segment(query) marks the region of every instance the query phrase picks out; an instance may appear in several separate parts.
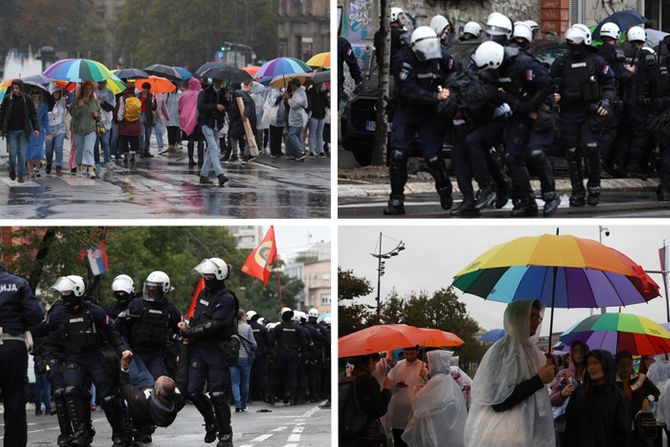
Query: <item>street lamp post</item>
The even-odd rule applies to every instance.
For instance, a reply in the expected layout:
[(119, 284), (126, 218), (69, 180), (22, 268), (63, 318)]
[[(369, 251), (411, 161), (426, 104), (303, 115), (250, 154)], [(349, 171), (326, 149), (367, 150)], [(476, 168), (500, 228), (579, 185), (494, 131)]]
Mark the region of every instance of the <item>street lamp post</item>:
[(376, 312), (379, 317), (381, 310), (381, 299), (380, 295), (381, 279), (385, 272), (385, 260), (398, 255), (400, 251), (405, 250), (405, 243), (401, 240), (396, 247), (392, 250), (386, 253), (382, 253), (382, 233), (380, 232), (379, 236), (379, 240), (378, 247), (379, 245), (378, 253), (371, 253), (371, 255), (378, 260), (378, 269), (377, 267), (378, 278), (376, 304)]

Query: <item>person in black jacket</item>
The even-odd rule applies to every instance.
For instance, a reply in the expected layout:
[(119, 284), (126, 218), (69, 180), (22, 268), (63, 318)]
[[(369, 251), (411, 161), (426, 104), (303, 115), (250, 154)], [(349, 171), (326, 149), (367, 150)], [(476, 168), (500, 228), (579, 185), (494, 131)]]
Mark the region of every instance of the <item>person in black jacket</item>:
[(309, 107), (311, 114), (308, 125), (309, 127), (309, 133), (308, 140), (310, 152), (310, 156), (317, 154), (322, 158), (326, 156), (324, 149), (324, 140), (323, 135), (326, 113), (326, 109), (329, 104), (329, 96), (328, 92), (322, 90), (323, 84), (314, 84), (308, 89), (307, 94)]
[(344, 92), (344, 64), (346, 63), (349, 68), (350, 74), (356, 84), (362, 83), (361, 71), (357, 61), (356, 56), (349, 41), (345, 38), (340, 36), (338, 39), (338, 92), (341, 96)]
[(11, 181), (16, 179), (16, 166), (18, 162), (18, 182), (23, 184), (25, 172), (28, 142), (32, 133), (35, 137), (39, 137), (39, 128), (35, 106), (31, 98), (23, 92), (23, 81), (16, 79), (11, 82), (11, 94), (6, 94), (0, 106), (0, 137), (6, 137), (9, 151), (9, 173)]
[(269, 391), (268, 363), (269, 349), (269, 335), (267, 329), (258, 321), (260, 317), (254, 310), (249, 310), (247, 314), (248, 323), (251, 327), (257, 346), (255, 353), (255, 357), (251, 373), (250, 399), (255, 400), (262, 400), (266, 402), (270, 400)]
[(626, 447), (631, 428), (629, 403), (624, 393), (615, 385), (615, 368), (613, 356), (607, 351), (597, 349), (592, 351), (586, 356), (587, 370), (583, 384), (578, 386), (572, 395), (566, 409), (566, 445), (573, 447)]
[[(255, 103), (250, 94), (253, 82), (250, 80), (241, 84), (240, 89), (236, 89), (231, 99), (229, 118), (230, 123), (229, 128), (229, 133), (231, 141), (231, 153), (230, 162), (238, 160), (238, 155), (243, 164), (254, 160), (250, 153), (244, 155), (244, 148), (250, 145), (244, 143), (246, 135), (244, 125), (244, 120), (248, 120), (255, 135), (257, 119), (255, 109)], [(244, 104), (245, 110), (244, 117), (242, 116), (237, 102), (237, 98), (241, 98)]]
[(224, 94), (221, 88), (223, 84), (221, 80), (214, 79), (213, 84), (209, 85), (199, 93), (197, 104), (198, 118), (198, 122), (207, 143), (207, 148), (205, 156), (205, 160), (200, 171), (200, 184), (213, 184), (209, 179), (209, 170), (213, 169), (221, 187), (229, 180), (224, 174), (219, 158), (220, 152), (220, 143), (218, 134), (223, 125), (225, 119)]
[(150, 139), (153, 126), (153, 113), (157, 108), (157, 104), (154, 95), (150, 93), (151, 86), (148, 82), (144, 82), (141, 87), (142, 89), (138, 97), (142, 103), (141, 116), (140, 122), (142, 127), (142, 133), (143, 139), (140, 145), (142, 158), (152, 158), (153, 156), (150, 152)]

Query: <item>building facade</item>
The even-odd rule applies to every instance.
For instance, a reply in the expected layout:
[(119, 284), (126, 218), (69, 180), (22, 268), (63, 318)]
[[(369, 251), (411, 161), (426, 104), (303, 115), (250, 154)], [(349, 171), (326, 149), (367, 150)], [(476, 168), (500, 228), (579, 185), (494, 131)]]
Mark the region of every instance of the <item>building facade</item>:
[(263, 227), (249, 225), (247, 226), (231, 226), (227, 227), (228, 231), (237, 239), (237, 244), (238, 248), (249, 249), (254, 249), (259, 245), (263, 238)]
[(294, 57), (305, 61), (315, 54), (330, 51), (330, 0), (279, 0), (278, 5), (278, 55), (284, 57)]
[(304, 284), (304, 288), (298, 299), (296, 307), (297, 309), (306, 311), (313, 307), (319, 310), (320, 314), (331, 311), (331, 260), (330, 243), (326, 242), (318, 242), (308, 246), (303, 250), (298, 251), (287, 263), (285, 267), (284, 274), (294, 278), (300, 279)]

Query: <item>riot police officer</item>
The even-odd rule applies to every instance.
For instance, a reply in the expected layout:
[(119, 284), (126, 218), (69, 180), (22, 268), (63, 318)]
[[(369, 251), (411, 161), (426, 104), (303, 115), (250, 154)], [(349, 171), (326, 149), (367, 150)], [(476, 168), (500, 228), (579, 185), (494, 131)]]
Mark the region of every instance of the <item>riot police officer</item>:
[(544, 204), (543, 216), (548, 217), (557, 211), (560, 201), (555, 186), (552, 167), (544, 151), (553, 143), (554, 137), (553, 125), (538, 120), (540, 107), (550, 100), (549, 96), (553, 93), (554, 87), (547, 70), (536, 58), (524, 52), (524, 43), (533, 39), (530, 30), (525, 23), (519, 23), (515, 28), (517, 34), (516, 43), (505, 48), (505, 59), (499, 70), (499, 82), (506, 93), (505, 102), (509, 104), (513, 113), (505, 126), (505, 161), (511, 172), (513, 188), (514, 204), (512, 216), (517, 217), (534, 216), (537, 212), (537, 207), (530, 183), (529, 166), (537, 174), (540, 180)]
[(63, 376), (65, 384), (64, 397), (69, 416), (74, 430), (71, 437), (71, 445), (82, 446), (90, 445), (90, 434), (84, 408), (90, 404), (83, 401), (82, 396), (88, 388), (86, 378), (91, 378), (96, 385), (96, 389), (112, 431), (112, 440), (115, 447), (124, 447), (131, 443), (126, 412), (122, 397), (117, 394), (117, 383), (115, 375), (118, 364), (108, 368), (109, 354), (103, 357), (103, 353), (110, 344), (113, 349), (112, 359), (118, 361), (121, 355), (133, 355), (103, 309), (84, 298), (86, 287), (83, 277), (70, 275), (58, 279), (50, 289), (60, 294), (63, 301), (63, 306), (59, 306), (51, 312), (47, 324), (52, 336), (58, 339), (66, 356), (63, 368)]
[(444, 88), (448, 75), (462, 71), (460, 64), (441, 48), (438, 37), (432, 29), (426, 26), (417, 28), (412, 34), (411, 45), (400, 50), (392, 62), (392, 70), (396, 78), (396, 90), (397, 108), (394, 116), (391, 137), (390, 171), (391, 191), (390, 199), (384, 211), (386, 215), (404, 215), (404, 187), (407, 180), (407, 164), (415, 133), (419, 133), (421, 154), (425, 159), (429, 170), (435, 181), (435, 185), (443, 210), (449, 210), (452, 205), (452, 187), (441, 152), (443, 131), (437, 115), (437, 105), (449, 97), (449, 90)]
[(111, 286), (112, 292), (115, 302), (104, 309), (110, 317), (114, 320), (122, 313), (125, 311), (132, 300), (135, 296), (135, 288), (134, 283), (131, 277), (125, 274), (122, 274), (115, 277)]
[(509, 44), (515, 46), (525, 52), (528, 52), (531, 43), (533, 39), (531, 30), (529, 26), (526, 22), (515, 22), (511, 40)]
[(289, 307), (283, 307), (280, 313), (282, 322), (276, 325), (270, 333), (270, 343), (277, 347), (277, 352), (276, 363), (274, 369), (278, 375), (277, 382), (276, 395), (283, 396), (284, 403), (290, 403), (295, 404), (297, 401), (297, 382), (299, 353), (305, 349), (307, 342), (304, 334), (292, 320), (294, 313)]
[[(591, 32), (583, 25), (578, 24), (570, 27), (565, 33), (569, 51), (565, 56), (558, 57), (551, 66), (550, 73), (552, 79), (559, 79), (560, 110), (559, 121), (562, 142), (568, 163), (572, 190), (569, 202), (571, 207), (579, 207), (587, 204), (594, 206), (599, 203), (600, 191), (600, 156), (598, 148), (598, 136), (591, 127), (600, 119), (607, 116), (611, 108), (615, 92), (615, 79), (613, 71), (604, 59), (591, 51)], [(588, 196), (586, 200), (582, 169), (582, 155), (586, 160), (587, 184)]]
[(629, 29), (627, 35), (627, 43), (623, 45), (625, 60), (625, 67), (632, 74), (623, 85), (623, 91), (624, 107), (615, 160), (618, 169), (625, 165), (626, 176), (633, 178), (646, 178), (646, 174), (641, 164), (647, 136), (646, 122), (649, 114), (648, 110), (651, 103), (651, 81), (656, 63), (656, 57), (652, 50), (644, 46), (646, 41), (646, 33), (642, 27), (634, 26)]
[(144, 283), (142, 296), (131, 301), (125, 314), (125, 320), (126, 332), (129, 336), (129, 343), (134, 353), (146, 366), (151, 373), (154, 379), (164, 375), (173, 377), (176, 364), (176, 349), (175, 344), (178, 333), (179, 335), (178, 323), (182, 321), (181, 314), (174, 304), (167, 300), (167, 295), (175, 289), (170, 284), (170, 277), (162, 271), (154, 271), (149, 274)]
[(463, 29), (463, 34), (459, 38), (460, 41), (473, 41), (479, 39), (481, 32), (481, 27), (478, 22), (471, 21), (466, 23)]
[(503, 46), (507, 44), (513, 32), (513, 22), (506, 16), (497, 12), (493, 12), (488, 16), (486, 25), (485, 26), (485, 33), (488, 40), (491, 40)]
[[(392, 60), (399, 50), (405, 46), (404, 37), (407, 32), (405, 27), (407, 19), (403, 10), (398, 7), (391, 7), (391, 48), (390, 52)], [(378, 66), (382, 66), (382, 55), (379, 49), (383, 46), (382, 37), (382, 28), (375, 33), (373, 40), (376, 51), (376, 58)]]
[(601, 159), (601, 166), (607, 169), (611, 169), (613, 174), (619, 176), (624, 176), (626, 175), (623, 165), (614, 162), (612, 155), (613, 144), (617, 137), (623, 107), (622, 96), (622, 87), (628, 80), (632, 74), (624, 67), (625, 59), (625, 55), (623, 49), (618, 44), (620, 34), (620, 30), (617, 24), (610, 22), (603, 24), (600, 30), (600, 37), (604, 43), (598, 49), (597, 53), (603, 58), (612, 69), (616, 78), (616, 84), (615, 95), (612, 102), (613, 105), (606, 117), (599, 121), (600, 125), (600, 137), (598, 141), (598, 149)]
[(10, 273), (0, 267), (0, 361), (3, 366), (0, 370), (0, 387), (2, 391), (5, 411), (4, 416), (5, 425), (4, 442), (6, 447), (24, 447), (27, 442), (27, 436), (25, 378), (27, 376), (28, 360), (26, 334), (28, 328), (39, 323), (44, 315), (44, 310), (34, 295), (31, 287), (25, 279)]
[(247, 319), (248, 323), (251, 327), (257, 345), (251, 375), (250, 397), (254, 400), (270, 401), (269, 391), (268, 366), (268, 354), (269, 337), (267, 329), (259, 322), (260, 316), (253, 310), (247, 311)]
[(659, 162), (660, 182), (657, 192), (657, 199), (660, 201), (670, 201), (670, 37), (666, 36), (659, 44), (657, 49), (658, 57), (657, 68), (652, 79), (652, 92), (651, 96), (653, 99), (651, 106), (656, 115), (652, 122), (651, 128), (655, 132), (661, 153)]
[[(231, 390), (231, 383), (228, 365), (225, 364), (220, 343), (229, 340), (237, 331), (237, 317), (239, 310), (239, 303), (234, 293), (228, 289), (225, 282), (230, 276), (231, 266), (220, 258), (210, 258), (204, 260), (193, 269), (204, 279), (205, 287), (198, 296), (193, 315), (188, 324), (180, 321), (179, 326), (184, 337), (188, 338), (190, 347), (190, 360), (188, 390), (189, 398), (204, 417), (206, 426), (205, 443), (211, 443), (218, 437), (217, 447), (232, 447), (233, 434), (230, 420), (231, 416), (228, 400)], [(206, 381), (210, 397), (202, 393)]]
[(322, 383), (323, 369), (326, 357), (325, 352), (329, 347), (327, 336), (327, 331), (317, 322), (319, 315), (319, 311), (315, 308), (311, 308), (308, 312), (308, 320), (305, 326), (309, 331), (314, 342), (312, 357), (312, 363), (313, 367), (309, 377), (311, 396), (314, 402), (323, 397), (322, 392)]

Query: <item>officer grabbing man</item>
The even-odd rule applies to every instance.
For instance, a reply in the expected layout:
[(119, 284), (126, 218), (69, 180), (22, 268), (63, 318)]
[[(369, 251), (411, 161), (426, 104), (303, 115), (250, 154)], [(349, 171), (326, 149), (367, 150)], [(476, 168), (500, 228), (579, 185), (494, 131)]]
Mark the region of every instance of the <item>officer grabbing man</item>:
[[(562, 144), (566, 152), (572, 189), (569, 201), (571, 207), (581, 207), (587, 203), (592, 206), (598, 205), (600, 196), (600, 156), (598, 148), (598, 134), (593, 130), (594, 124), (609, 114), (615, 94), (615, 77), (611, 68), (603, 58), (591, 51), (591, 34), (586, 26), (579, 24), (569, 27), (565, 36), (569, 53), (556, 59), (550, 68), (550, 76), (559, 82), (558, 103), (560, 107), (559, 122)], [(582, 156), (586, 161), (586, 170), (588, 179), (586, 191), (583, 183)], [(585, 198), (587, 190), (589, 198)]]
[(174, 368), (176, 356), (176, 339), (179, 333), (178, 323), (183, 321), (181, 314), (174, 304), (167, 300), (167, 295), (175, 289), (170, 284), (170, 277), (162, 271), (154, 271), (149, 274), (144, 283), (142, 296), (131, 301), (124, 315), (124, 325), (129, 336), (129, 343), (136, 356), (141, 359), (156, 380), (160, 376), (174, 376)]
[(270, 333), (270, 343), (277, 347), (277, 355), (274, 369), (278, 375), (276, 394), (283, 397), (284, 404), (291, 402), (295, 405), (297, 397), (297, 384), (299, 353), (304, 350), (307, 345), (307, 340), (302, 331), (292, 319), (294, 315), (294, 311), (287, 307), (281, 309), (280, 315), (283, 322), (276, 325)]
[(123, 339), (104, 310), (89, 300), (84, 299), (86, 289), (84, 280), (81, 276), (71, 275), (59, 278), (50, 289), (60, 294), (64, 303), (51, 313), (47, 324), (53, 338), (58, 339), (65, 354), (65, 361), (63, 367), (63, 376), (66, 387), (64, 391), (65, 402), (74, 431), (71, 438), (71, 445), (82, 446), (89, 446), (91, 441), (84, 406), (90, 405), (80, 397), (88, 390), (88, 379), (93, 381), (112, 431), (112, 439), (114, 447), (124, 447), (131, 444), (126, 410), (121, 396), (117, 394), (117, 382), (114, 369), (119, 365), (109, 368), (102, 352), (109, 345), (113, 346), (116, 361), (123, 355), (133, 356)]
[(0, 370), (0, 387), (3, 396), (5, 429), (4, 434), (4, 447), (24, 447), (27, 443), (27, 434), (25, 380), (27, 376), (28, 358), (27, 352), (30, 336), (27, 330), (41, 321), (44, 316), (44, 310), (34, 295), (31, 287), (25, 279), (10, 273), (0, 267), (0, 362), (3, 366)]
[(450, 93), (446, 86), (448, 75), (462, 71), (459, 63), (440, 47), (440, 42), (437, 35), (431, 28), (423, 26), (414, 30), (411, 37), (411, 47), (403, 47), (392, 60), (392, 71), (396, 77), (396, 90), (397, 108), (394, 116), (391, 137), (390, 171), (391, 193), (388, 205), (384, 210), (385, 215), (405, 215), (404, 202), (404, 189), (407, 179), (407, 165), (416, 132), (418, 133), (421, 155), (425, 158), (429, 171), (434, 178), (442, 209), (447, 210), (452, 207), (452, 187), (441, 152), (443, 136), (443, 130), (437, 114), (438, 105), (449, 98)]
[[(188, 324), (181, 321), (178, 325), (184, 337), (188, 339), (190, 350), (190, 359), (188, 389), (188, 397), (205, 419), (206, 429), (205, 443), (211, 443), (218, 437), (217, 447), (232, 447), (233, 434), (230, 420), (231, 416), (228, 398), (231, 392), (231, 381), (228, 367), (225, 363), (220, 343), (227, 341), (237, 332), (237, 317), (240, 303), (234, 293), (228, 289), (225, 282), (230, 276), (231, 266), (220, 258), (208, 258), (192, 269), (204, 279), (205, 287), (198, 295), (193, 315)], [(203, 393), (205, 382), (210, 396)]]

